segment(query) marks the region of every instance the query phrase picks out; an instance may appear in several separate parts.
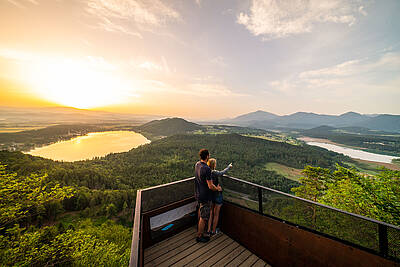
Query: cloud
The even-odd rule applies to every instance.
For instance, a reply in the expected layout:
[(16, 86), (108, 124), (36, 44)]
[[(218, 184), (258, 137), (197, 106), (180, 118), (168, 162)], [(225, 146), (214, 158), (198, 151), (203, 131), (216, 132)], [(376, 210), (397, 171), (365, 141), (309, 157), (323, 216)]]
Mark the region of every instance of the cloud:
[(165, 25), (170, 21), (178, 20), (181, 18), (178, 12), (164, 3), (164, 1), (158, 0), (147, 1), (145, 0), (88, 0), (86, 10), (90, 14), (96, 16), (100, 21), (97, 26), (107, 31), (118, 32), (135, 36), (142, 38), (138, 30), (145, 30), (151, 27), (159, 27)]
[(235, 93), (230, 89), (224, 85), (222, 84), (211, 84), (197, 83), (193, 83), (188, 85), (184, 91), (181, 92), (185, 93), (198, 96), (209, 97), (218, 97), (239, 96), (243, 96), (243, 94)]
[(141, 34), (138, 32), (133, 31), (125, 27), (120, 24), (117, 24), (113, 22), (107, 18), (106, 17), (102, 17), (100, 22), (98, 24), (98, 28), (102, 29), (106, 31), (111, 32), (121, 33), (133, 36), (135, 36), (141, 39), (143, 38)]
[(35, 63), (51, 62), (55, 64), (58, 62), (74, 62), (88, 67), (106, 71), (113, 71), (117, 69), (117, 66), (107, 61), (105, 58), (96, 56), (88, 56), (81, 58), (67, 58), (52, 54), (41, 53), (37, 53), (20, 50), (0, 48), (0, 58), (8, 60), (20, 62)]
[(163, 81), (155, 79), (151, 79), (149, 80), (142, 80), (142, 90), (148, 93), (162, 92), (167, 93), (170, 95), (173, 94), (194, 96), (207, 98), (214, 97), (236, 97), (245, 96), (245, 94), (233, 92), (231, 89), (222, 83), (205, 83), (194, 81)]
[(19, 8), (26, 8), (25, 4), (28, 3), (34, 4), (37, 5), (39, 4), (37, 0), (5, 0), (8, 2)]
[(359, 11), (362, 15), (367, 16), (368, 14), (365, 10), (363, 6), (360, 6), (359, 9)]
[(329, 67), (301, 72), (285, 79), (269, 82), (268, 85), (272, 92), (281, 93), (288, 95), (293, 95), (306, 94), (313, 95), (327, 92), (330, 90), (334, 92), (339, 92), (343, 95), (347, 94), (350, 95), (360, 93), (366, 88), (371, 88), (382, 91), (392, 91), (395, 84), (398, 86), (397, 78), (400, 72), (400, 53), (389, 52), (381, 55), (380, 57), (372, 59), (367, 58), (351, 60), (338, 64)]
[(227, 65), (227, 64), (222, 56), (219, 56), (215, 57), (210, 60), (212, 64), (216, 65), (220, 67), (226, 67)]
[(162, 66), (150, 61), (146, 61), (138, 65), (139, 68), (144, 69), (148, 71), (163, 71), (163, 67)]
[(237, 23), (244, 25), (250, 32), (256, 36), (262, 36), (264, 40), (276, 39), (298, 34), (311, 32), (317, 23), (338, 23), (350, 26), (355, 23), (356, 19), (355, 14), (365, 12), (364, 8), (358, 6), (358, 1), (342, 0), (294, 0), (290, 1), (282, 0), (252, 0), (250, 10), (246, 12), (241, 12), (237, 17)]

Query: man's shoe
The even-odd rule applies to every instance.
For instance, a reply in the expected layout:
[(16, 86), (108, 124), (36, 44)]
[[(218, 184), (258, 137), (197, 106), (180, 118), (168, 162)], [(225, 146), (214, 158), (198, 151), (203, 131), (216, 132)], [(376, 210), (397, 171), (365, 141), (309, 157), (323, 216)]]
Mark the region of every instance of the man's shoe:
[(196, 237), (196, 242), (206, 243), (207, 242), (210, 240), (210, 237), (202, 236), (200, 237)]

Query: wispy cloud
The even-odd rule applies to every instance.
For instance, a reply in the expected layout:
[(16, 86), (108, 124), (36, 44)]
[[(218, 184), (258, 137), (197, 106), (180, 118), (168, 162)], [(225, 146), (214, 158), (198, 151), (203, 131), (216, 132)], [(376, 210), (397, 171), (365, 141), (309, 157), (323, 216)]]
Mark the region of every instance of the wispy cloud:
[(299, 73), (285, 79), (274, 81), (268, 83), (269, 88), (278, 93), (282, 93), (287, 95), (310, 94), (315, 94), (319, 92), (327, 92), (331, 90), (345, 94), (352, 95), (352, 91), (377, 85), (379, 85), (382, 92), (386, 90), (392, 91), (393, 84), (398, 84), (398, 78), (400, 74), (400, 53), (389, 52), (384, 54), (377, 58), (373, 59), (366, 58), (351, 60), (335, 65), (329, 67), (306, 71)]
[(170, 95), (185, 95), (201, 97), (205, 98), (224, 97), (236, 97), (245, 96), (245, 94), (239, 93), (232, 91), (229, 87), (222, 83), (204, 83), (195, 81), (179, 82), (172, 82), (157, 80), (142, 80), (144, 90), (148, 93), (161, 92), (167, 93)]
[(100, 21), (97, 26), (107, 31), (118, 32), (135, 36), (141, 38), (140, 30), (146, 30), (152, 27), (157, 27), (165, 25), (170, 21), (178, 20), (181, 18), (179, 13), (174, 9), (166, 5), (164, 1), (158, 0), (149, 1), (143, 0), (88, 0), (86, 10), (90, 14), (96, 16)]
[(282, 38), (297, 34), (311, 32), (316, 23), (338, 23), (350, 26), (355, 23), (357, 13), (367, 14), (363, 7), (359, 5), (359, 1), (343, 0), (296, 0), (290, 1), (282, 0), (252, 0), (250, 10), (246, 12), (241, 12), (237, 17), (237, 23), (244, 25), (250, 32), (257, 36), (262, 36), (264, 40), (275, 39)]
[(105, 17), (101, 17), (100, 20), (102, 20), (98, 23), (97, 27), (106, 31), (111, 32), (121, 33), (133, 36), (135, 36), (141, 39), (143, 38), (141, 34), (138, 32), (133, 31), (126, 27), (121, 24), (118, 24)]
[(227, 63), (226, 63), (224, 58), (222, 56), (219, 56), (215, 57), (210, 60), (212, 64), (216, 65), (220, 67), (226, 67), (227, 65)]
[(26, 8), (26, 4), (33, 4), (37, 5), (39, 4), (37, 0), (6, 0), (6, 1), (15, 6), (19, 8)]

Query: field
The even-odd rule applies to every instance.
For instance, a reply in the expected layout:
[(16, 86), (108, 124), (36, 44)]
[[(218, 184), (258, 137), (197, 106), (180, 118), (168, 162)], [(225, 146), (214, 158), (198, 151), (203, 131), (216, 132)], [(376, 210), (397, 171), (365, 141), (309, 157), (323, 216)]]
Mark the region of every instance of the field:
[(294, 138), (291, 137), (287, 135), (279, 133), (280, 134), (276, 133), (273, 134), (269, 133), (267, 134), (244, 134), (244, 136), (252, 137), (254, 138), (258, 138), (271, 141), (282, 142), (288, 143), (294, 145), (298, 145), (302, 142), (300, 142)]
[(265, 169), (269, 171), (274, 171), (280, 175), (281, 175), (291, 180), (295, 181), (299, 181), (299, 178), (302, 176), (301, 171), (303, 170), (286, 166), (282, 164), (272, 162), (268, 162), (265, 166)]

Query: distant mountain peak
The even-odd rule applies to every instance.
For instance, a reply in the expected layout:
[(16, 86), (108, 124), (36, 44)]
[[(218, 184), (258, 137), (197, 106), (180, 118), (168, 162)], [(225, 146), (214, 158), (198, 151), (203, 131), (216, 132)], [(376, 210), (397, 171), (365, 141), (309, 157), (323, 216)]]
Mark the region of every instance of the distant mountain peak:
[(238, 116), (231, 120), (234, 122), (237, 121), (245, 121), (264, 120), (270, 120), (279, 117), (278, 115), (268, 112), (262, 110), (258, 110), (254, 112), (252, 112)]
[(344, 113), (339, 116), (340, 117), (359, 117), (364, 116), (359, 113), (353, 112), (354, 111), (350, 111), (345, 113)]

